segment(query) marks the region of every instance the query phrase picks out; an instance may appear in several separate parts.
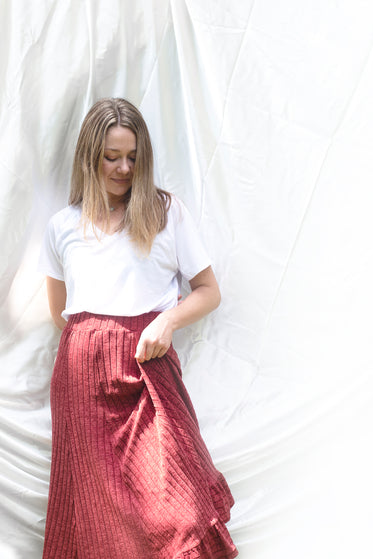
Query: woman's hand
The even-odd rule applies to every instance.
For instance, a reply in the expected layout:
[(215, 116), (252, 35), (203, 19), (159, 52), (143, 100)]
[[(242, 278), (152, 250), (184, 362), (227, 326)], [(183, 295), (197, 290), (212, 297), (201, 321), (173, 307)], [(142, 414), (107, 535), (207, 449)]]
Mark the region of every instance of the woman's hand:
[(140, 364), (151, 359), (163, 357), (167, 352), (171, 344), (172, 340), (173, 329), (170, 321), (168, 317), (167, 310), (157, 316), (143, 331), (140, 337), (136, 350), (135, 357)]
[(135, 357), (139, 363), (149, 360), (156, 357), (163, 357), (168, 350), (171, 344), (173, 332), (190, 324), (199, 320), (218, 306), (220, 302), (220, 291), (213, 272), (210, 265), (189, 281), (192, 292), (174, 308), (165, 311), (158, 315), (143, 331), (137, 346)]

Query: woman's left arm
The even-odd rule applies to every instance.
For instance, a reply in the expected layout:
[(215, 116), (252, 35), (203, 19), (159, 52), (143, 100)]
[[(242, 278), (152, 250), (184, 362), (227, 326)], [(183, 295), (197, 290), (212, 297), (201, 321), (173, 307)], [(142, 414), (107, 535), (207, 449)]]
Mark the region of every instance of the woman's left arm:
[(221, 298), (220, 291), (216, 279), (210, 265), (190, 280), (191, 292), (180, 304), (173, 308), (160, 313), (143, 331), (137, 346), (135, 357), (140, 363), (156, 357), (161, 357), (167, 353), (172, 341), (172, 335), (175, 330), (179, 329), (199, 320), (213, 310), (219, 306)]

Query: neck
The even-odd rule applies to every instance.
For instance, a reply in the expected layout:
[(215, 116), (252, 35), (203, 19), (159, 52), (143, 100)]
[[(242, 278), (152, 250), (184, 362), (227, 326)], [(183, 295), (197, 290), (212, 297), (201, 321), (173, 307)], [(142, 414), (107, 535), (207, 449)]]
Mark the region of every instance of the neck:
[(124, 205), (124, 202), (122, 198), (116, 197), (108, 197), (108, 201), (109, 207), (111, 212), (115, 211), (119, 209), (122, 209)]
[(120, 208), (126, 207), (128, 203), (130, 198), (129, 193), (127, 193), (123, 196), (117, 196), (110, 193), (108, 193), (108, 204), (111, 211), (114, 211)]

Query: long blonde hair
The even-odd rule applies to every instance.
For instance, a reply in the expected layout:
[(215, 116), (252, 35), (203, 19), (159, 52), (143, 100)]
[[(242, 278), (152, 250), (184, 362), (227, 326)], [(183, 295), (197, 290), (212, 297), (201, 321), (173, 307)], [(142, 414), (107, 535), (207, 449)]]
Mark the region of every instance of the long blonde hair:
[(134, 244), (145, 254), (149, 253), (155, 236), (167, 225), (167, 213), (171, 200), (171, 194), (155, 186), (153, 172), (153, 152), (149, 133), (145, 122), (139, 110), (127, 100), (120, 98), (103, 98), (95, 103), (88, 112), (82, 124), (76, 147), (72, 172), (69, 204), (82, 207), (82, 217), (85, 223), (89, 222), (94, 226), (101, 219), (104, 223), (104, 231), (107, 231), (110, 221), (110, 211), (107, 194), (102, 176), (102, 167), (106, 134), (110, 127), (119, 125), (130, 129), (136, 135), (136, 158), (132, 186), (126, 196), (126, 207), (124, 217), (117, 230), (125, 228)]

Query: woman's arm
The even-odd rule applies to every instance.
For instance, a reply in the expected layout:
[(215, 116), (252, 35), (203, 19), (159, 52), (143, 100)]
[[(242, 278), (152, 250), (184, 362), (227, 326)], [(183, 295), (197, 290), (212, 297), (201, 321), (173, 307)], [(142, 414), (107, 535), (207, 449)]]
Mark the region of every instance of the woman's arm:
[(147, 360), (165, 355), (171, 344), (173, 332), (190, 324), (197, 321), (216, 308), (217, 308), (221, 300), (219, 288), (214, 274), (210, 265), (189, 281), (192, 291), (178, 306), (163, 312), (144, 329), (138, 343), (135, 358), (141, 363)]
[(51, 277), (47, 276), (46, 280), (47, 286), (47, 291), (50, 311), (54, 322), (58, 328), (62, 330), (66, 326), (66, 321), (61, 316), (62, 311), (65, 309), (66, 299), (66, 288), (64, 282)]

